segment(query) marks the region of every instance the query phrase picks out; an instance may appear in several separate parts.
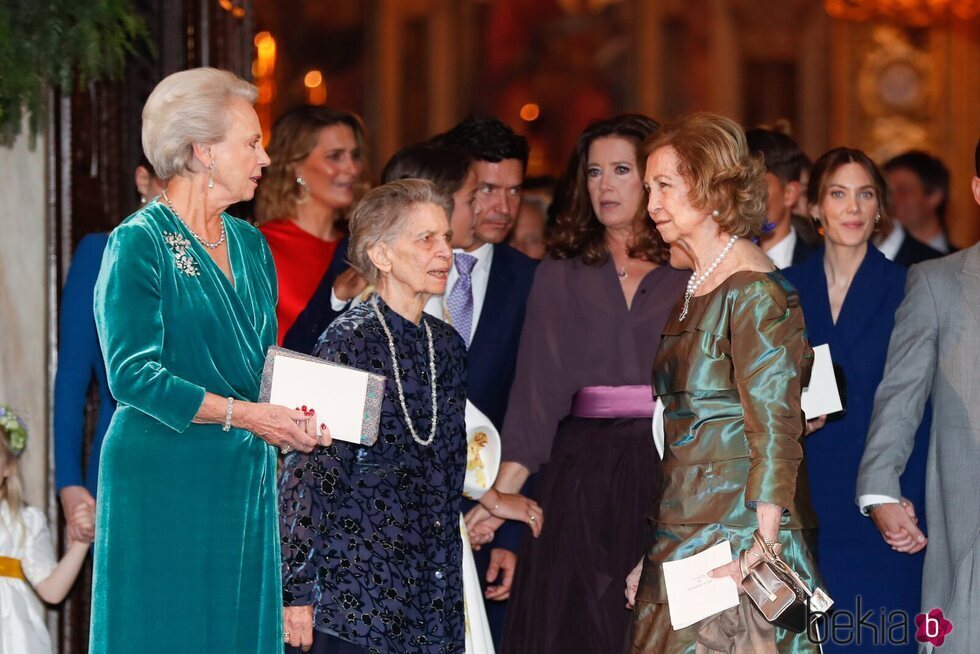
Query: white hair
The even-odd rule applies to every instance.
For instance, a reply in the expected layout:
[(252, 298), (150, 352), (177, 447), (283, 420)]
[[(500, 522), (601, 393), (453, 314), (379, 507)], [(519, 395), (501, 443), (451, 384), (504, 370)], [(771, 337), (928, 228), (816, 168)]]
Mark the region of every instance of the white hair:
[(148, 98), (142, 113), (142, 141), (145, 154), (160, 179), (167, 180), (186, 171), (195, 171), (193, 144), (210, 145), (222, 141), (228, 128), (227, 111), (230, 99), (241, 98), (253, 105), (259, 95), (256, 87), (228, 71), (205, 67), (172, 73), (158, 84)]

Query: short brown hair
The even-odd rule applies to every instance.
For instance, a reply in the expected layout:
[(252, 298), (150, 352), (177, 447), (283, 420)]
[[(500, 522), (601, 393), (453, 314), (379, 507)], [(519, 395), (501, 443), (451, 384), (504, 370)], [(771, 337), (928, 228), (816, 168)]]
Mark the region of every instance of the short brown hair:
[[(364, 158), (366, 158), (364, 129), (360, 118), (354, 114), (325, 106), (301, 105), (288, 110), (277, 119), (273, 127), (268, 152), (271, 161), (258, 192), (256, 211), (260, 222), (292, 216), (299, 200), (301, 190), (296, 181), (296, 165), (306, 159), (316, 145), (318, 133), (324, 128), (336, 125), (345, 125), (351, 128)], [(355, 204), (358, 195), (366, 190), (367, 184), (362, 178), (361, 189), (355, 189)]]
[(891, 218), (887, 212), (888, 196), (887, 184), (878, 166), (861, 150), (843, 147), (838, 147), (823, 154), (815, 163), (811, 172), (807, 190), (807, 201), (811, 215), (815, 208), (819, 206), (826, 194), (830, 177), (842, 166), (849, 163), (856, 163), (865, 169), (875, 189), (880, 220), (875, 222), (875, 230), (888, 230), (891, 226)]
[(379, 243), (394, 243), (404, 232), (404, 216), (412, 207), (422, 204), (432, 204), (444, 210), (448, 221), (452, 211), (451, 200), (430, 181), (418, 179), (404, 179), (390, 182), (370, 190), (357, 205), (349, 220), (350, 236), (348, 258), (351, 265), (371, 283), (378, 283), (378, 271), (368, 254), (369, 250)]
[(690, 186), (689, 200), (692, 206), (700, 210), (711, 210), (720, 213), (714, 219), (723, 231), (740, 237), (757, 236), (765, 223), (766, 213), (767, 187), (764, 177), (766, 170), (761, 158), (749, 152), (743, 130), (735, 121), (716, 114), (702, 112), (686, 115), (665, 125), (643, 143), (641, 149), (644, 165), (648, 157), (655, 151), (665, 147), (673, 147), (680, 160), (678, 172)]
[[(586, 265), (601, 265), (608, 259), (609, 253), (604, 240), (605, 228), (595, 214), (588, 190), (587, 170), (589, 148), (598, 138), (617, 137), (632, 142), (635, 149), (658, 128), (658, 123), (649, 117), (639, 114), (624, 114), (603, 120), (593, 121), (579, 137), (560, 185), (562, 208), (557, 218), (547, 245), (551, 256), (557, 259), (566, 259), (580, 256)], [(669, 254), (653, 222), (647, 217), (645, 201), (638, 209), (634, 222), (636, 229), (628, 255), (659, 264), (667, 263)], [(637, 153), (637, 174), (642, 177), (643, 164)]]

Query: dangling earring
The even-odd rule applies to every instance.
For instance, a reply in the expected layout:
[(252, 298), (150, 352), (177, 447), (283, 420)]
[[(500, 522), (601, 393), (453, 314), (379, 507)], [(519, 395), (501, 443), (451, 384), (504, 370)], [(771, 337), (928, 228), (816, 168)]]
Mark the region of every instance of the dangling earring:
[(875, 219), (874, 221), (876, 225), (880, 223), (880, 217), (881, 219), (880, 213), (879, 211), (876, 215)]
[(141, 195), (140, 198), (141, 205), (145, 205), (147, 203), (147, 199), (146, 197)]
[(215, 165), (213, 160), (211, 160), (208, 167), (209, 169), (209, 175), (208, 188), (213, 190), (214, 186), (214, 179)]
[(309, 198), (309, 193), (306, 181), (300, 176), (296, 176), (296, 182), (299, 187), (296, 203), (299, 204), (305, 203)]

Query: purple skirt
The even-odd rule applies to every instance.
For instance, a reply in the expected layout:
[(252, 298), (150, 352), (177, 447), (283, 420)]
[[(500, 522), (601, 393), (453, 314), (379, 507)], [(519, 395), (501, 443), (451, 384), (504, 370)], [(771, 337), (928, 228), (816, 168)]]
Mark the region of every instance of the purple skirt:
[(629, 641), (630, 613), (625, 607), (625, 578), (647, 550), (645, 538), (652, 534), (651, 515), (658, 506), (662, 482), (659, 457), (653, 442), (650, 418), (597, 419), (568, 417), (559, 426), (549, 464), (539, 473), (536, 496), (544, 511), (545, 525), (540, 538), (533, 539), (528, 530), (522, 543), (512, 594), (509, 602), (502, 654), (617, 654), (626, 650)]

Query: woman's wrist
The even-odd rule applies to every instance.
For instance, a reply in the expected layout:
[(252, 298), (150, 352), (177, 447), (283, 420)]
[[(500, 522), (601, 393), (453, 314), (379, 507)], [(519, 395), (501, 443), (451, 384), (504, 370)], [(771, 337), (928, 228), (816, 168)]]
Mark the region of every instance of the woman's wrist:
[(483, 508), (492, 513), (499, 507), (500, 493), (495, 488), (491, 487), (479, 500), (479, 503)]

